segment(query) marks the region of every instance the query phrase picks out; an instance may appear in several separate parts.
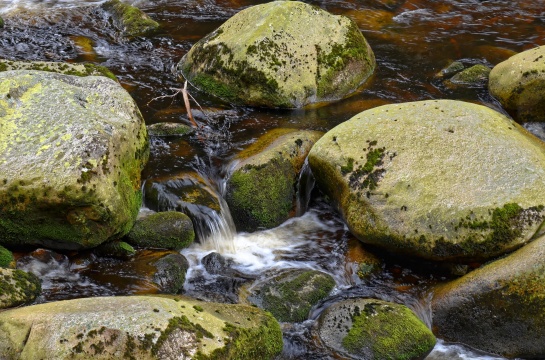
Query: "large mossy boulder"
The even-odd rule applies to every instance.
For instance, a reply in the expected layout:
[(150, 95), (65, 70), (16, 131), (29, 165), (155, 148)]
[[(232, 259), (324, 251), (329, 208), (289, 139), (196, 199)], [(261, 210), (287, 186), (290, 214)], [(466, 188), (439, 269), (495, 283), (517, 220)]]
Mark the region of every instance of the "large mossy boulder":
[(293, 129), (275, 129), (265, 134), (249, 147), (237, 155), (236, 164), (227, 183), (226, 199), (232, 214), (235, 225), (239, 231), (252, 231), (271, 228), (279, 225), (289, 218), (290, 212), (294, 204), (295, 190), (299, 174), (302, 168), (307, 155), (313, 145), (324, 133), (314, 131), (297, 131)]
[(8, 71), (0, 73), (0, 244), (11, 246), (30, 244), (60, 249), (74, 249), (94, 247), (109, 239), (125, 235), (131, 228), (141, 206), (140, 173), (148, 157), (148, 141), (144, 121), (133, 99), (119, 84), (105, 77), (79, 77), (39, 71)]
[(142, 11), (136, 7), (119, 0), (109, 0), (102, 4), (101, 7), (110, 14), (112, 24), (126, 36), (131, 37), (148, 35), (154, 32), (159, 28), (159, 24)]
[[(38, 277), (31, 273), (16, 269), (10, 269), (0, 268), (0, 309), (3, 309), (18, 306), (33, 301), (41, 292), (41, 282)], [(1, 350), (0, 354), (3, 354)]]
[(335, 285), (335, 282), (331, 275), (318, 271), (312, 270), (291, 270), (278, 275), (255, 287), (248, 298), (250, 302), (272, 313), (277, 320), (284, 322), (301, 322), (308, 319), (309, 312), (314, 305), (329, 295)]
[(168, 211), (151, 214), (138, 219), (133, 227), (127, 236), (129, 242), (134, 245), (141, 247), (179, 250), (188, 246), (195, 240), (195, 233), (191, 219), (186, 214), (175, 211)]
[(346, 355), (353, 359), (391, 359), (400, 360), (423, 359), (428, 355), (435, 346), (436, 340), (433, 334), (419, 318), (407, 306), (374, 299), (350, 299), (336, 303), (324, 311), (319, 320), (318, 335), (323, 344), (338, 353)]
[(540, 359), (545, 358), (545, 313), (544, 309), (545, 297), (545, 237), (541, 237), (506, 257), (488, 264), (458, 279), (435, 289), (432, 302), (433, 320), (433, 329), (437, 336), (448, 341), (463, 343), (477, 349), (511, 358)]
[(338, 100), (351, 94), (363, 84), (373, 72), (375, 67), (374, 54), (355, 23), (347, 17), (331, 14), (317, 7), (296, 1), (276, 1), (248, 8), (235, 15), (221, 26), (194, 45), (178, 66), (184, 78), (201, 90), (233, 103), (267, 107), (300, 108), (310, 104)]
[(18, 359), (108, 359), (115, 358), (138, 359), (225, 359), (240, 360), (273, 359), (282, 349), (282, 335), (279, 325), (271, 315), (250, 306), (208, 303), (181, 297), (154, 297), (136, 296), (132, 297), (101, 297), (54, 302), (0, 312), (0, 352), (5, 360)]
[(495, 66), (490, 73), (489, 80), (489, 90), (491, 94), (499, 100), (503, 107), (513, 114), (519, 122), (541, 122), (545, 121), (545, 80), (545, 46), (541, 46), (515, 55)]
[(61, 74), (79, 76), (104, 76), (116, 81), (118, 80), (115, 75), (107, 68), (103, 66), (87, 63), (73, 63), (57, 62), (35, 61), (15, 61), (0, 59), (0, 71), (23, 70), (34, 70), (59, 73)]
[(309, 154), (309, 163), (319, 186), (339, 209), (353, 234), (363, 242), (377, 245), (392, 251), (435, 260), (457, 260), (486, 259), (513, 250), (536, 236), (544, 219), (545, 191), (545, 145), (507, 117), (486, 107), (465, 102), (446, 100), (435, 100), (382, 106), (361, 113), (331, 130), (316, 143)]

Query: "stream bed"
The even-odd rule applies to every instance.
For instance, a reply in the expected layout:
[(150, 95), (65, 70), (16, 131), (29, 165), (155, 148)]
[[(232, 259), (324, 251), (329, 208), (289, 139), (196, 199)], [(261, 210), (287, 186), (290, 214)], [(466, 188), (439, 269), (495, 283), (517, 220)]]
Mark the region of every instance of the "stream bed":
[[(436, 75), (454, 60), (467, 65), (481, 64), (491, 67), (518, 52), (545, 44), (545, 1), (520, 0), (514, 7), (512, 1), (457, 0), (335, 0), (331, 1), (306, 1), (334, 13), (348, 16), (356, 22), (372, 48), (377, 60), (377, 70), (366, 87), (350, 98), (319, 108), (303, 110), (274, 110), (233, 106), (189, 88), (199, 105), (194, 107), (194, 115), (203, 127), (203, 134), (180, 138), (151, 138), (151, 158), (143, 173), (143, 180), (185, 172), (195, 172), (206, 178), (220, 195), (233, 157), (262, 135), (276, 128), (311, 129), (325, 132), (362, 111), (385, 104), (432, 99), (457, 99), (481, 104), (504, 112), (485, 86), (463, 87), (451, 86)], [(146, 38), (125, 39), (97, 10), (102, 1), (68, 0), (0, 0), (0, 16), (4, 17), (5, 27), (0, 29), (0, 59), (88, 62), (108, 67), (136, 101), (148, 125), (161, 122), (189, 123), (183, 101), (177, 93), (183, 85), (175, 75), (176, 64), (193, 44), (240, 10), (262, 2), (253, 0), (136, 0), (132, 2), (161, 24), (159, 32)], [(285, 350), (278, 359), (338, 359), (336, 355), (316, 346), (311, 334), (313, 324), (323, 308), (340, 299), (367, 296), (403, 303), (415, 311), (423, 321), (430, 325), (429, 297), (432, 285), (453, 278), (449, 271), (437, 264), (412, 263), (375, 249), (367, 249), (352, 236), (338, 216), (314, 188), (307, 211), (274, 229), (252, 233), (240, 233), (226, 224), (182, 252), (191, 264), (184, 290), (187, 295), (214, 301), (220, 281), (203, 267), (201, 259), (214, 251), (221, 253), (249, 285), (264, 281), (279, 271), (292, 268), (316, 269), (331, 274), (337, 283), (332, 295), (313, 309), (310, 320), (298, 324), (283, 324)], [(18, 267), (38, 274), (43, 280), (44, 291), (38, 302), (84, 297), (152, 293), (158, 291), (151, 284), (137, 277), (114, 260), (102, 260), (86, 252), (33, 256), (17, 252)], [(440, 340), (427, 359), (501, 359), (455, 344), (448, 344)], [(361, 280), (350, 254), (371, 250), (384, 263), (380, 272)], [(539, 124), (523, 124), (539, 136), (545, 133)]]

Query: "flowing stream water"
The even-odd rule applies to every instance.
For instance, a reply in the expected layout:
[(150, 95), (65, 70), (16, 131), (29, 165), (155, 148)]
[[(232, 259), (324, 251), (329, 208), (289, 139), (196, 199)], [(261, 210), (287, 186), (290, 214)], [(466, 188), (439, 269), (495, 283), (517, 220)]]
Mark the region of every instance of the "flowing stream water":
[[(366, 88), (350, 98), (320, 108), (304, 110), (271, 110), (231, 106), (190, 88), (202, 108), (194, 107), (194, 115), (204, 128), (202, 135), (179, 138), (151, 138), (151, 158), (143, 173), (144, 180), (190, 171), (200, 174), (220, 196), (234, 155), (268, 131), (279, 127), (326, 131), (364, 110), (384, 104), (431, 99), (457, 99), (478, 103), (503, 111), (484, 86), (451, 87), (436, 75), (454, 59), (466, 65), (483, 64), (491, 67), (516, 53), (545, 43), (545, 0), (501, 0), (332, 0), (308, 2), (336, 14), (346, 15), (356, 21), (377, 57), (377, 70)], [(309, 320), (299, 324), (283, 324), (285, 347), (280, 359), (338, 359), (337, 355), (316, 346), (311, 333), (314, 322), (324, 307), (343, 298), (369, 296), (402, 303), (414, 310), (423, 321), (430, 324), (429, 298), (432, 285), (453, 277), (438, 264), (412, 263), (361, 245), (350, 233), (340, 218), (312, 187), (312, 176), (305, 169), (301, 176), (296, 216), (275, 229), (250, 233), (236, 233), (227, 208), (223, 203), (221, 214), (209, 215), (200, 231), (201, 241), (182, 251), (191, 264), (185, 287), (186, 295), (218, 301), (218, 289), (233, 288), (249, 291), (252, 286), (287, 268), (309, 268), (327, 272), (335, 278), (336, 286), (331, 296), (315, 307)], [(172, 71), (193, 44), (240, 10), (264, 1), (249, 0), (131, 0), (160, 24), (160, 32), (146, 38), (124, 39), (98, 8), (101, 0), (0, 0), (0, 13), (6, 25), (0, 31), (0, 58), (15, 60), (39, 60), (95, 63), (108, 67), (135, 99), (148, 125), (160, 122), (189, 123), (183, 103), (175, 94), (182, 85)], [(144, 279), (137, 278), (122, 262), (100, 260), (90, 253), (17, 254), (19, 267), (39, 274), (44, 282), (44, 292), (37, 302), (90, 296), (152, 293), (157, 290)], [(427, 359), (500, 359), (454, 344), (448, 344), (440, 340)], [(383, 262), (382, 271), (363, 280), (358, 277), (349, 253), (371, 249)], [(232, 265), (237, 279), (226, 282), (224, 277), (208, 273), (202, 259), (214, 251), (221, 253)], [(540, 124), (523, 124), (538, 136), (545, 133)], [(234, 298), (220, 298), (232, 302)]]

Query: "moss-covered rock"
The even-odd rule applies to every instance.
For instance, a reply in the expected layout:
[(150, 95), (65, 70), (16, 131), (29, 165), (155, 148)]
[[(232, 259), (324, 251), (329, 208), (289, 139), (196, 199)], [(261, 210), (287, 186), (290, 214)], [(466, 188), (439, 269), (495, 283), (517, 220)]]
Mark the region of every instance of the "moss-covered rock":
[(463, 63), (459, 61), (453, 61), (439, 72), (439, 73), (436, 74), (436, 77), (443, 78), (449, 78), (461, 71), (464, 70), (465, 67)]
[(109, 239), (121, 237), (131, 229), (141, 204), (140, 173), (147, 160), (149, 151), (147, 134), (143, 119), (131, 96), (117, 83), (104, 77), (79, 77), (39, 71), (0, 71), (0, 232), (2, 236), (0, 243), (10, 246), (30, 244), (59, 249), (92, 248)]
[(4, 21), (2, 17), (0, 17), (0, 28), (4, 27)]
[(140, 218), (136, 222), (134, 226), (127, 236), (127, 240), (132, 244), (136, 246), (150, 248), (160, 248), (178, 250), (189, 246), (195, 240), (195, 232), (190, 218), (183, 213), (174, 211), (156, 213)]
[(14, 257), (11, 251), (0, 245), (0, 268), (2, 268), (13, 267), (14, 261)]
[(184, 124), (176, 123), (170, 123), (172, 122), (167, 123), (163, 122), (164, 123), (159, 123), (153, 124), (147, 127), (148, 133), (151, 136), (165, 137), (174, 136), (181, 136), (191, 134), (194, 132), (194, 128)]
[(120, 358), (133, 359), (178, 359), (181, 355), (185, 359), (204, 359), (240, 360), (273, 359), (282, 349), (282, 335), (279, 325), (272, 316), (256, 308), (247, 306), (207, 303), (183, 297), (153, 297), (136, 296), (132, 297), (104, 297), (61, 301), (0, 312), (0, 352), (6, 360), (31, 358), (56, 359)]
[(545, 358), (545, 314), (543, 305), (545, 301), (545, 237), (541, 237), (506, 257), (488, 264), (460, 278), (435, 289), (432, 302), (433, 320), (433, 328), (437, 336), (448, 341), (459, 342), (484, 351), (510, 358), (521, 358), (530, 359)]
[(34, 61), (13, 61), (2, 59), (0, 59), (0, 71), (21, 70), (34, 70), (58, 73), (67, 75), (82, 76), (104, 76), (116, 81), (118, 80), (115, 75), (106, 67), (89, 63), (70, 63), (56, 62)]
[(486, 66), (481, 64), (477, 64), (461, 71), (457, 73), (453, 76), (449, 80), (451, 84), (456, 85), (481, 86), (487, 83), (491, 69)]
[(283, 322), (301, 322), (307, 319), (309, 314), (310, 309), (329, 294), (335, 285), (334, 279), (328, 274), (319, 271), (309, 270), (292, 270), (276, 276), (264, 283), (254, 288), (248, 299), (252, 303), (272, 313), (275, 318)]
[(322, 136), (322, 132), (310, 131), (298, 131), (291, 129), (275, 129), (262, 136), (248, 148), (238, 154), (235, 167), (227, 183), (226, 199), (238, 231), (254, 231), (258, 229), (271, 228), (279, 225), (289, 218), (290, 211), (293, 207), (296, 183), (305, 159), (313, 144)]
[(489, 84), (488, 83), (490, 93), (499, 100), (503, 107), (513, 114), (519, 122), (541, 122), (545, 121), (545, 103), (543, 100), (545, 97), (545, 46), (541, 46), (515, 55), (495, 66), (490, 73)]
[(194, 45), (178, 66), (183, 76), (198, 88), (232, 103), (271, 107), (298, 108), (311, 104), (341, 99), (352, 93), (365, 82), (374, 71), (375, 59), (372, 51), (355, 23), (346, 17), (333, 15), (317, 7), (296, 1), (276, 1), (248, 8), (235, 15), (221, 26)]
[(110, 257), (124, 259), (128, 259), (136, 254), (136, 250), (129, 244), (123, 241), (111, 241), (100, 245), (94, 249), (94, 253), (99, 256), (106, 257)]
[[(21, 270), (0, 268), (0, 309), (3, 309), (13, 307), (33, 301), (41, 292), (41, 281), (34, 274), (25, 272)], [(1, 350), (0, 353), (4, 354)]]
[(340, 211), (353, 234), (365, 243), (375, 244), (391, 251), (437, 260), (459, 260), (486, 259), (515, 249), (537, 235), (544, 220), (545, 190), (545, 148), (542, 142), (502, 114), (483, 106), (458, 101), (436, 100), (382, 106), (365, 111), (332, 129), (316, 143), (309, 154), (309, 163), (319, 187), (329, 196)]
[(391, 359), (400, 360), (423, 359), (429, 354), (435, 345), (436, 340), (433, 334), (419, 318), (406, 306), (374, 299), (350, 299), (336, 303), (324, 311), (319, 320), (319, 338), (328, 347), (342, 354), (346, 354), (355, 359)]
[(100, 6), (111, 15), (111, 20), (116, 28), (120, 30), (124, 35), (129, 37), (144, 36), (148, 35), (154, 32), (159, 28), (159, 24), (142, 11), (136, 7), (122, 2), (119, 0), (109, 0)]

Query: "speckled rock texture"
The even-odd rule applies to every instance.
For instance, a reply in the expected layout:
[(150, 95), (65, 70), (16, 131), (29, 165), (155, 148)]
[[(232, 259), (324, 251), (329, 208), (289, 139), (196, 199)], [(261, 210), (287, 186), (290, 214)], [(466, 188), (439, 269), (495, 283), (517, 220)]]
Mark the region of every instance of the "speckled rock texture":
[(226, 198), (235, 224), (238, 231), (255, 231), (259, 229), (268, 229), (279, 225), (289, 218), (292, 207), (293, 209), (295, 192), (298, 176), (302, 168), (307, 155), (313, 145), (324, 133), (316, 131), (298, 131), (294, 129), (275, 129), (262, 136), (248, 148), (238, 154), (232, 173), (227, 183)]
[(0, 268), (0, 309), (3, 309), (17, 306), (31, 302), (41, 293), (41, 282), (38, 277), (31, 273), (16, 269), (12, 269)]
[(352, 359), (384, 359), (407, 360), (424, 359), (431, 351), (435, 345), (436, 340), (433, 334), (419, 318), (407, 306), (375, 299), (348, 299), (336, 303), (324, 311), (319, 319), (318, 335), (324, 345)]
[(229, 305), (203, 302), (183, 297), (157, 297), (136, 296), (132, 297), (102, 297), (61, 301), (0, 312), (0, 352), (5, 360), (44, 359), (110, 359), (114, 358), (139, 359), (225, 359), (240, 360), (273, 359), (282, 349), (282, 334), (279, 326), (272, 316), (257, 308), (241, 305)]
[(545, 237), (541, 237), (506, 257), (488, 264), (456, 280), (435, 289), (432, 304), (434, 333), (439, 337), (448, 341), (463, 343), (480, 350), (510, 358), (539, 359), (545, 358), (545, 316), (543, 305), (545, 301)]
[(8, 71), (0, 73), (0, 245), (40, 245), (57, 249), (77, 249), (94, 247), (109, 239), (122, 236), (131, 229), (141, 204), (140, 175), (149, 153), (145, 124), (136, 105), (128, 93), (117, 83), (105, 77), (79, 77), (39, 71)]
[(110, 14), (111, 18), (110, 18), (115, 27), (120, 30), (122, 34), (128, 37), (145, 36), (151, 34), (159, 28), (159, 24), (138, 8), (127, 3), (116, 0), (108, 0), (100, 6)]
[(503, 107), (513, 114), (517, 121), (522, 122), (545, 122), (545, 86), (545, 46), (541, 46), (515, 55), (495, 66), (490, 73), (489, 80), (489, 90), (491, 94), (499, 100)]
[(365, 111), (332, 129), (316, 143), (309, 154), (309, 163), (319, 186), (333, 201), (341, 213), (353, 234), (363, 242), (377, 245), (392, 251), (435, 260), (459, 260), (486, 259), (515, 249), (538, 235), (544, 216), (545, 192), (545, 148), (543, 143), (507, 117), (484, 106), (452, 100), (434, 100), (382, 106)]
[(359, 88), (372, 74), (376, 65), (373, 52), (355, 23), (347, 17), (333, 15), (317, 7), (296, 1), (276, 1), (248, 8), (235, 15), (221, 26), (194, 45), (178, 66), (183, 76), (199, 89), (232, 103), (266, 107), (299, 108), (310, 104), (333, 101), (346, 97)]
[(107, 68), (103, 66), (86, 63), (71, 63), (57, 62), (35, 61), (15, 61), (0, 59), (0, 71), (21, 70), (35, 70), (60, 73), (65, 75), (86, 76), (105, 76), (113, 80), (117, 81), (117, 79), (113, 73)]

